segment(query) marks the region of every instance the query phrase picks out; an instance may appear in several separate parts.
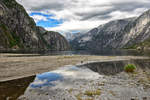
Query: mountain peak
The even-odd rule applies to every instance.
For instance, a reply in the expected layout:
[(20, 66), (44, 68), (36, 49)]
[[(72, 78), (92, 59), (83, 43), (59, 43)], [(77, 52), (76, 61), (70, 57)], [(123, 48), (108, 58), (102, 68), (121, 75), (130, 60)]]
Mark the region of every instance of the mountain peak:
[[(56, 32), (49, 32), (45, 30), (45, 29), (41, 27), (37, 27), (33, 19), (28, 15), (23, 6), (17, 3), (16, 0), (0, 0), (0, 39), (0, 49), (14, 49), (12, 48), (19, 49), (34, 49), (39, 50), (43, 49), (60, 50), (66, 50), (70, 49), (69, 45), (67, 41), (63, 36)], [(44, 32), (51, 33), (43, 36)], [(47, 38), (44, 37), (46, 36)]]
[[(107, 23), (99, 26), (99, 27), (93, 29), (83, 35), (81, 35), (77, 37), (73, 40), (70, 42), (74, 45), (75, 44), (76, 46), (72, 46), (76, 49), (93, 49), (112, 48), (121, 48), (131, 46), (131, 45), (139, 43), (149, 38), (150, 38), (150, 10), (148, 10), (139, 17), (135, 17), (122, 19), (114, 20)], [(96, 29), (98, 30), (96, 31), (92, 31)]]

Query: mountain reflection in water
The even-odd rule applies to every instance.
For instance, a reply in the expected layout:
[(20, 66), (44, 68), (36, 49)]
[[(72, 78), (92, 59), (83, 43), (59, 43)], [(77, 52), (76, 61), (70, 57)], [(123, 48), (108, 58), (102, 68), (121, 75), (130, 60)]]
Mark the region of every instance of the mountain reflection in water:
[(97, 62), (89, 63), (82, 65), (78, 66), (81, 67), (86, 67), (94, 71), (95, 72), (97, 72), (102, 75), (114, 75), (124, 71), (124, 66), (128, 64), (133, 64), (139, 68), (143, 70), (150, 70), (150, 60), (148, 59), (141, 59), (137, 60), (127, 60), (117, 61), (101, 62)]
[(0, 83), (0, 100), (15, 100), (18, 98), (22, 100), (24, 98), (26, 98), (30, 100), (34, 100), (37, 98), (41, 98), (42, 100), (46, 100), (51, 96), (60, 95), (56, 93), (60, 93), (63, 92), (67, 89), (74, 88), (72, 87), (76, 86), (76, 88), (80, 88), (78, 84), (82, 83), (87, 84), (93, 81), (99, 80), (103, 81), (106, 79), (102, 77), (104, 77), (107, 75), (115, 75), (124, 71), (124, 66), (127, 64), (135, 64), (136, 66), (144, 71), (149, 71), (150, 73), (150, 61), (149, 59), (143, 60), (123, 60), (119, 61), (99, 62), (95, 62), (87, 63), (83, 65), (71, 66), (62, 67), (56, 70), (50, 72), (46, 72), (41, 74), (36, 75), (36, 77), (34, 76), (16, 80), (5, 82)]
[(106, 49), (102, 49), (100, 50), (81, 50), (65, 51), (53, 51), (49, 50), (45, 51), (40, 51), (36, 50), (38, 51), (21, 50), (13, 50), (15, 51), (9, 50), (11, 51), (7, 50), (9, 51), (5, 50), (6, 51), (0, 50), (0, 53), (14, 53), (19, 54), (17, 53), (22, 54), (33, 54), (31, 55), (20, 55), (18, 56), (18, 55), (14, 57), (23, 57), (29, 56), (28, 57), (36, 56), (40, 56), (55, 55), (95, 55), (110, 56), (126, 56), (130, 55), (131, 57), (131, 55), (136, 56), (150, 56), (150, 52), (148, 51), (140, 52), (142, 51), (132, 50), (120, 50)]
[(31, 77), (24, 78), (10, 81), (0, 83), (0, 100), (15, 100), (21, 95), (23, 95), (26, 89), (29, 85), (34, 80), (35, 76), (31, 76)]

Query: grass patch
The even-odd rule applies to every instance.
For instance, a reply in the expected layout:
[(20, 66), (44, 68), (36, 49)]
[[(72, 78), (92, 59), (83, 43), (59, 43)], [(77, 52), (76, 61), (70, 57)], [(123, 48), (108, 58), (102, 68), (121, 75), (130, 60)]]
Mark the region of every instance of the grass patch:
[(91, 97), (96, 95), (100, 95), (101, 93), (100, 89), (96, 89), (98, 90), (91, 91), (89, 90), (85, 91), (84, 95), (91, 96)]
[(116, 94), (112, 91), (108, 91), (114, 96), (116, 96)]
[(70, 93), (72, 93), (73, 89), (71, 88), (67, 91)]
[(78, 94), (77, 96), (76, 94), (76, 99), (78, 100), (82, 100), (81, 95), (82, 94)]
[(125, 66), (124, 69), (126, 72), (134, 72), (136, 68), (137, 67), (133, 64), (129, 64)]
[(88, 100), (94, 100), (92, 99), (85, 99)]

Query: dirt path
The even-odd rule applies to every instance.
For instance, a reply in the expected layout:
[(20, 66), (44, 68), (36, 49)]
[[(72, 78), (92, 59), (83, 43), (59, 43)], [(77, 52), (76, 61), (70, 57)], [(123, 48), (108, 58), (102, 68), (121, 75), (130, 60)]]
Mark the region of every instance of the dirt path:
[(63, 56), (42, 56), (38, 55), (22, 54), (0, 54), (0, 82), (15, 79), (25, 77), (38, 74), (41, 73), (46, 72), (57, 69), (59, 67), (61, 67), (67, 65), (73, 65), (90, 62), (91, 61), (111, 61), (122, 60), (139, 59), (147, 59), (147, 57), (129, 56), (97, 56), (81, 55)]

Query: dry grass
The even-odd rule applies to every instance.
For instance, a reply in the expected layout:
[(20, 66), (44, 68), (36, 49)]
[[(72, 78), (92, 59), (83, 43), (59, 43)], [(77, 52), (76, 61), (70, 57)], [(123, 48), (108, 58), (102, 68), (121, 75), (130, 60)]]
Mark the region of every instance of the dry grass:
[(73, 89), (74, 88), (71, 88), (67, 91), (70, 93), (72, 93)]
[(82, 100), (81, 96), (83, 95), (80, 93), (76, 95), (76, 99), (78, 100)]
[(116, 96), (116, 94), (112, 91), (108, 91), (114, 96)]
[(92, 97), (96, 95), (100, 95), (101, 94), (101, 90), (99, 89), (95, 90), (89, 90), (85, 91), (84, 95), (91, 96)]

